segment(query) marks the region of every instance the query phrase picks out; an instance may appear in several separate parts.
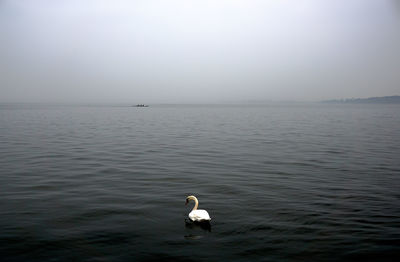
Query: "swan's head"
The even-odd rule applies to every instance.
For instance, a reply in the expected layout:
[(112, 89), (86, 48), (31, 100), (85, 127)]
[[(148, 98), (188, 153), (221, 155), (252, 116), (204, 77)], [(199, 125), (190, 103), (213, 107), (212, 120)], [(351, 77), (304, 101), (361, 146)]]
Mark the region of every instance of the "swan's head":
[(191, 195), (192, 196), (188, 196), (186, 199), (186, 201), (185, 205), (187, 205), (188, 204), (190, 200), (196, 201), (197, 199), (195, 196)]

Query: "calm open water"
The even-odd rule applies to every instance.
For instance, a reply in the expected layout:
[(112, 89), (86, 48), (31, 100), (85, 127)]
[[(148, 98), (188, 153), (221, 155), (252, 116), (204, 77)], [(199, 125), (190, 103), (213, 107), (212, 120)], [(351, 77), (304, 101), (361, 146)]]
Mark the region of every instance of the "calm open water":
[[(400, 105), (273, 104), (261, 106), (152, 106), (148, 108), (122, 107), (68, 107), (0, 105), (0, 261), (274, 261), (395, 261), (400, 255)], [(191, 224), (186, 220), (191, 207), (184, 205), (186, 196), (193, 194), (199, 198), (201, 208), (207, 209), (212, 218), (210, 227)]]

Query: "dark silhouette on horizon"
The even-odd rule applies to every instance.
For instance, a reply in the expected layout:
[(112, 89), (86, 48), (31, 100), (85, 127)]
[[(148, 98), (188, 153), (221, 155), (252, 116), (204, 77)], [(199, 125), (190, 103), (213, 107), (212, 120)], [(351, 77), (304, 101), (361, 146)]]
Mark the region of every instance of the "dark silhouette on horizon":
[(400, 103), (400, 96), (386, 96), (382, 97), (378, 97), (362, 98), (339, 99), (335, 100), (329, 100), (323, 101), (321, 102), (328, 103), (379, 103), (392, 104), (396, 104)]

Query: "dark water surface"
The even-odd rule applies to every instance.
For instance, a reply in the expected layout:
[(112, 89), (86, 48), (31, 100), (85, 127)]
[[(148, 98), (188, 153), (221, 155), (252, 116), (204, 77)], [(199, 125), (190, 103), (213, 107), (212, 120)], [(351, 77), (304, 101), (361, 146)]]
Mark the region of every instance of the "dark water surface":
[[(298, 105), (235, 106), (152, 106), (148, 108), (120, 107), (59, 107), (2, 105), (0, 111), (0, 261), (263, 261), (394, 261), (400, 256), (400, 105), (340, 105), (302, 104)], [(201, 208), (207, 209), (212, 218), (211, 227), (207, 228), (184, 222), (191, 208), (184, 205), (186, 196), (192, 194), (199, 198)]]

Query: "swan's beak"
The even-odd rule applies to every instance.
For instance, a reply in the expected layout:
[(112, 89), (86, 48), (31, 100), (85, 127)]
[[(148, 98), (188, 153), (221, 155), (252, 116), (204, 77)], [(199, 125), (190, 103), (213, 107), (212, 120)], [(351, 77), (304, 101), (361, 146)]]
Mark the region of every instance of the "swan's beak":
[(189, 202), (189, 200), (187, 198), (185, 204), (186, 206)]

